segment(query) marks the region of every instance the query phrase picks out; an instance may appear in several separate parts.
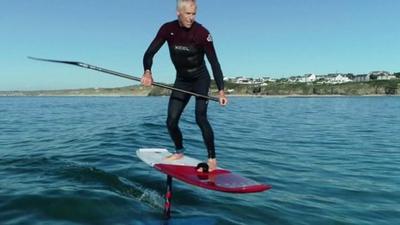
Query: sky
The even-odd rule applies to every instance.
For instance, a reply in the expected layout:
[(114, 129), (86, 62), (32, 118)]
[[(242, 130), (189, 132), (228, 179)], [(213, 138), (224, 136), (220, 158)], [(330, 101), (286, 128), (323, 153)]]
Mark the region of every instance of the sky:
[[(400, 29), (398, 24), (400, 20), (400, 1), (396, 0), (254, 0), (250, 1), (238, 0), (198, 0), (197, 21), (205, 26), (211, 33), (224, 76), (268, 77), (277, 78), (308, 74), (349, 73), (360, 74), (378, 70), (385, 70), (391, 72), (400, 72)], [(140, 77), (143, 73), (142, 56), (162, 24), (176, 19), (176, 0), (0, 0), (0, 91), (17, 90), (49, 90), (75, 88), (118, 87), (138, 84), (137, 82), (73, 66), (40, 62), (26, 59), (30, 56), (62, 60), (79, 61)], [(175, 70), (170, 60), (166, 43), (155, 57), (152, 70), (155, 81), (160, 82), (173, 83), (175, 76)]]

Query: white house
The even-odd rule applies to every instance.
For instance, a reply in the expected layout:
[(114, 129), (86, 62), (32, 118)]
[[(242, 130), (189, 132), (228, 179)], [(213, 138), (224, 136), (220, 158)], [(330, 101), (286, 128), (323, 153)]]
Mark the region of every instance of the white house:
[(238, 78), (236, 81), (237, 84), (250, 84), (250, 80), (246, 78)]
[(297, 81), (299, 82), (306, 83), (313, 82), (317, 80), (317, 78), (315, 74), (305, 74), (304, 77), (298, 78)]
[(388, 74), (381, 74), (383, 75), (378, 75), (377, 78), (377, 80), (389, 80), (396, 79), (396, 76)]
[(371, 78), (371, 76), (375, 76), (377, 80), (387, 80), (396, 79), (396, 77), (392, 74), (390, 72), (384, 71), (373, 71), (368, 74)]
[(353, 81), (351, 80), (347, 77), (340, 74), (339, 74), (335, 76), (329, 79), (328, 78), (328, 83), (336, 84), (339, 83), (344, 83)]
[(355, 82), (366, 82), (370, 80), (370, 76), (366, 74), (359, 74), (361, 75), (356, 75), (353, 80)]

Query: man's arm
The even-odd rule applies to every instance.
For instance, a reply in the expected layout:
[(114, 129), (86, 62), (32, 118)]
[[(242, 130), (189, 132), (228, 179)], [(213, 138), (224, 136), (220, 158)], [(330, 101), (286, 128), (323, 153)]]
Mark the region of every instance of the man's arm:
[(205, 53), (209, 62), (211, 66), (214, 78), (215, 81), (219, 91), (224, 90), (224, 86), (223, 75), (215, 50), (212, 40), (211, 36), (209, 33), (208, 36), (205, 41)]
[(151, 68), (153, 63), (153, 59), (154, 55), (158, 52), (161, 47), (165, 42), (166, 41), (165, 36), (165, 28), (166, 27), (162, 26), (146, 51), (144, 55), (143, 60), (144, 73), (141, 80), (141, 83), (146, 86), (150, 86), (153, 82), (152, 74), (151, 72)]
[(143, 60), (143, 66), (145, 71), (147, 70), (151, 70), (152, 65), (153, 63), (153, 59), (154, 55), (158, 52), (161, 47), (165, 42), (166, 41), (165, 36), (165, 26), (162, 26), (158, 32), (156, 36), (149, 46), (144, 55)]
[(217, 87), (219, 91), (219, 101), (220, 105), (226, 105), (228, 102), (224, 92), (224, 85), (223, 74), (216, 53), (211, 35), (207, 32), (208, 33), (206, 38), (205, 39), (205, 53), (210, 64), (212, 69), (214, 79), (216, 83)]

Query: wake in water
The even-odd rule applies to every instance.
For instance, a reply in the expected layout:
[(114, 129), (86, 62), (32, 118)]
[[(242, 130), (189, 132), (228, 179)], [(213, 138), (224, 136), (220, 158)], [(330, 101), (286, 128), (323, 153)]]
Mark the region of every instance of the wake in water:
[(45, 157), (34, 156), (21, 158), (7, 157), (0, 159), (0, 173), (12, 174), (15, 176), (0, 176), (0, 222), (12, 222), (15, 217), (15, 213), (19, 214), (23, 211), (28, 219), (43, 217), (64, 220), (78, 220), (76, 222), (93, 221), (95, 214), (101, 224), (108, 220), (109, 212), (127, 218), (131, 218), (142, 211), (149, 211), (160, 212), (163, 207), (163, 197), (157, 191), (144, 187), (132, 180), (112, 174), (94, 167), (83, 166), (75, 163), (64, 161), (58, 157)]

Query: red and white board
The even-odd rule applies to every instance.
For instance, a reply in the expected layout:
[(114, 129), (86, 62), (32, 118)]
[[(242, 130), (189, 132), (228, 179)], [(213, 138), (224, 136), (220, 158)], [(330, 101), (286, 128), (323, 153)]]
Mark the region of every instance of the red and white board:
[(147, 164), (172, 177), (187, 183), (204, 188), (217, 191), (233, 193), (250, 193), (266, 191), (272, 187), (269, 185), (259, 183), (251, 179), (243, 177), (228, 170), (220, 168), (209, 173), (197, 172), (196, 167), (201, 161), (198, 160), (185, 155), (184, 157), (178, 160), (168, 160), (164, 158), (171, 154), (167, 149), (151, 148), (138, 149), (136, 153), (139, 158)]

